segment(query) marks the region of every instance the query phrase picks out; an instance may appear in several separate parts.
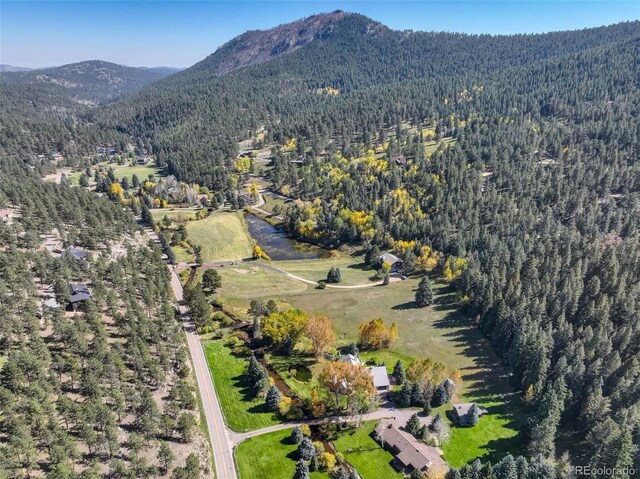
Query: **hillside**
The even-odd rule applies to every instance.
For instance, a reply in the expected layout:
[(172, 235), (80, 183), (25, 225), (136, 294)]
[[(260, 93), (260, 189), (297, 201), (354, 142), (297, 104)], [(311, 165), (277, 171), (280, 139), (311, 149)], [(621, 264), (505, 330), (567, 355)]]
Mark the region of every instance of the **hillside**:
[(52, 68), (24, 71), (3, 72), (0, 78), (3, 88), (7, 85), (21, 85), (25, 86), (49, 88), (51, 92), (65, 92), (73, 101), (93, 103), (100, 103), (114, 99), (154, 81), (161, 79), (171, 73), (165, 69), (133, 68), (102, 61), (87, 61)]
[(0, 147), (3, 152), (11, 154), (51, 154), (55, 152), (76, 156), (94, 151), (95, 144), (102, 141), (115, 142), (117, 135), (111, 134), (101, 137), (83, 121), (83, 116), (90, 110), (106, 103), (111, 102), (144, 86), (174, 73), (175, 69), (165, 67), (153, 68), (133, 68), (102, 61), (89, 61), (52, 68), (17, 72), (0, 72), (0, 98), (2, 105), (0, 112), (0, 123), (2, 127), (0, 135)]
[(427, 246), (442, 254), (440, 264), (457, 296), (457, 306), (473, 317), (507, 367), (528, 415), (523, 435), (529, 455), (558, 456), (567, 450), (576, 463), (628, 464), (640, 437), (638, 341), (640, 279), (638, 225), (640, 188), (637, 157), (639, 134), (638, 58), (640, 50), (640, 22), (584, 30), (536, 35), (488, 36), (394, 31), (381, 27), (371, 35), (372, 19), (348, 14), (328, 20), (331, 32), (265, 62), (265, 52), (290, 31), (288, 26), (237, 40), (250, 55), (240, 57), (233, 41), (200, 64), (150, 86), (99, 113), (94, 120), (104, 128), (147, 139), (157, 158), (182, 180), (207, 185), (223, 199), (240, 194), (242, 182), (236, 164), (238, 141), (246, 139), (273, 152), (266, 175), (272, 189), (307, 202), (283, 211), (283, 222), (294, 236), (332, 248), (343, 243), (373, 245), (382, 249), (410, 243), (414, 260)]
[[(202, 181), (212, 186), (224, 185), (227, 180), (223, 162), (236, 156), (235, 144), (266, 123), (273, 124), (304, 115), (309, 109), (322, 109), (340, 100), (317, 94), (318, 90), (330, 87), (338, 90), (340, 99), (355, 91), (414, 80), (439, 80), (441, 85), (464, 88), (465, 81), (541, 61), (615, 42), (638, 33), (638, 22), (571, 32), (561, 32), (542, 35), (482, 36), (445, 33), (405, 32), (393, 31), (362, 15), (334, 13), (310, 17), (303, 25), (314, 25), (313, 31), (325, 31), (305, 44), (265, 62), (233, 71), (229, 69), (264, 61), (266, 53), (296, 29), (289, 24), (264, 32), (250, 32), (230, 41), (208, 58), (188, 69), (154, 84), (99, 114), (95, 119), (103, 128), (125, 131), (135, 137), (148, 138), (161, 163), (169, 165), (173, 172), (188, 181)], [(378, 112), (384, 116), (391, 112)]]

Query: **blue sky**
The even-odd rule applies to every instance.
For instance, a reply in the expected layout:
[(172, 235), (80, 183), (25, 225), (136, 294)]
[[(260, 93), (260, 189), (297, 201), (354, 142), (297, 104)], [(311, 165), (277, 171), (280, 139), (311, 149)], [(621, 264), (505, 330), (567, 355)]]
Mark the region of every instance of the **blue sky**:
[(640, 0), (620, 1), (542, 1), (490, 1), (478, 0), (456, 1), (302, 1), (150, 1), (10, 1), (0, 0), (0, 63), (31, 67), (51, 66), (92, 59), (100, 59), (133, 66), (189, 66), (205, 57), (226, 41), (247, 30), (267, 28), (316, 13), (340, 9), (364, 14), (395, 29), (505, 34), (525, 32), (529, 33), (590, 27), (640, 18)]

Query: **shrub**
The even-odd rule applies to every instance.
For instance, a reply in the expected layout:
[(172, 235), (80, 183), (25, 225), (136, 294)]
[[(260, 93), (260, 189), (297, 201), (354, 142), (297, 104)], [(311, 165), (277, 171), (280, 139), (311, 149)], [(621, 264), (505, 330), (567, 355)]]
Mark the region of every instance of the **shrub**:
[(325, 452), (320, 455), (320, 463), (322, 468), (326, 470), (331, 470), (335, 468), (337, 463), (337, 459), (336, 459), (335, 455), (332, 454), (328, 452)]
[(326, 289), (326, 281), (321, 281), (323, 280), (319, 281), (318, 282), (316, 288), (319, 289)]

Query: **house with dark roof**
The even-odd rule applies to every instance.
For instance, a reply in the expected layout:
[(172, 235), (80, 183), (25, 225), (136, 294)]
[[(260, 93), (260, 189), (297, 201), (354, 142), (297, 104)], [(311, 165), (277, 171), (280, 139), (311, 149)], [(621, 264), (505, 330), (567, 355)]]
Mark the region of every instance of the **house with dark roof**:
[(404, 274), (404, 265), (403, 260), (396, 256), (390, 253), (385, 253), (380, 256), (379, 260), (383, 263), (390, 263), (390, 268), (389, 272), (391, 273)]
[(392, 155), (391, 157), (391, 161), (395, 163), (396, 165), (401, 166), (406, 166), (407, 162), (406, 158), (402, 155)]
[(400, 471), (409, 474), (415, 470), (426, 473), (432, 468), (439, 468), (446, 469), (446, 462), (442, 458), (438, 449), (423, 443), (414, 438), (410, 433), (401, 430), (392, 424), (387, 424), (381, 421), (374, 430), (373, 435), (377, 442), (394, 454), (393, 465)]
[(478, 416), (482, 416), (482, 415), (487, 413), (486, 409), (480, 407), (475, 403), (464, 403), (460, 404), (454, 404), (454, 408), (451, 412), (452, 420), (458, 424), (462, 426), (472, 426), (470, 419), (470, 411), (472, 406), (475, 405), (478, 409)]
[(70, 292), (69, 302), (66, 309), (70, 311), (76, 311), (85, 304), (87, 300), (91, 299), (91, 293), (89, 289), (86, 285), (82, 284), (69, 284), (69, 294)]
[(87, 251), (82, 248), (69, 247), (61, 253), (62, 258), (63, 257), (69, 257), (78, 261), (86, 259), (87, 253)]

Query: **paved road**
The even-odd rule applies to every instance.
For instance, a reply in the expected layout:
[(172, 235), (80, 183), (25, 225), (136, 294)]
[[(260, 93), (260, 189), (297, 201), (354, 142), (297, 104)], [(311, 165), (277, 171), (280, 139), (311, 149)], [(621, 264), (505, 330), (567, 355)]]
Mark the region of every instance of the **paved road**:
[[(219, 402), (206, 360), (203, 347), (193, 321), (186, 306), (180, 304), (179, 309), (190, 352), (202, 403), (214, 459), (214, 465), (217, 479), (238, 479), (233, 454), (233, 446), (229, 436), (230, 431), (226, 427)], [(171, 275), (171, 286), (177, 301), (181, 303), (183, 299), (183, 288), (174, 266), (167, 265)], [(143, 228), (149, 237), (159, 245), (158, 235), (149, 227)]]
[[(408, 414), (407, 418), (416, 411), (410, 409), (398, 410), (392, 406), (384, 407), (384, 406), (374, 411), (364, 415), (359, 418), (352, 416), (332, 416), (327, 418), (285, 422), (257, 430), (249, 431), (241, 433), (230, 431), (230, 439), (234, 448), (241, 442), (249, 438), (302, 425), (314, 425), (328, 422), (333, 423), (338, 423), (376, 420), (386, 418), (392, 418)], [(424, 422), (428, 424), (429, 417)]]
[[(233, 449), (224, 420), (219, 402), (208, 367), (202, 345), (194, 324), (185, 306), (179, 306), (196, 377), (197, 383), (202, 401), (214, 457), (216, 474), (217, 479), (237, 479), (233, 455)], [(173, 267), (169, 266), (171, 273), (171, 285), (177, 300), (182, 302), (183, 296), (183, 289), (178, 276)]]

